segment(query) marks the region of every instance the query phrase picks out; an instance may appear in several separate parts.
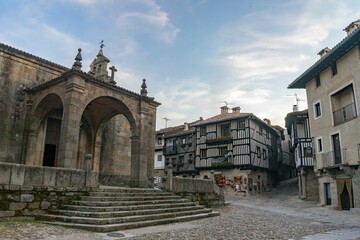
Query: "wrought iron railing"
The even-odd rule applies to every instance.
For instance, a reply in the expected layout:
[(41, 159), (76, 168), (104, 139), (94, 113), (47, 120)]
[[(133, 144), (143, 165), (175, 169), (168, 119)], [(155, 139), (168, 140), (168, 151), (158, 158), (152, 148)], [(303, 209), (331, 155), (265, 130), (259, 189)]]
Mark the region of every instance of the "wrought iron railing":
[(167, 156), (165, 155), (177, 154), (177, 145), (173, 145), (171, 146), (165, 146), (163, 149), (163, 155), (164, 155)]
[(357, 116), (356, 111), (355, 105), (356, 104), (352, 103), (348, 105), (333, 112), (334, 124), (335, 125), (337, 125), (350, 120), (356, 117)]

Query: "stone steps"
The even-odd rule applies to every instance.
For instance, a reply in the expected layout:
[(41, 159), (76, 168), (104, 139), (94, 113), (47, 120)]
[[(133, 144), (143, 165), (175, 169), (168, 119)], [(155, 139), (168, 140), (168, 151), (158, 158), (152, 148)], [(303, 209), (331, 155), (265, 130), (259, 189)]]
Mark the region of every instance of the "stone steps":
[(184, 203), (168, 204), (147, 205), (142, 205), (122, 206), (101, 206), (103, 207), (95, 206), (90, 206), (70, 205), (63, 205), (61, 209), (80, 211), (104, 212), (119, 211), (128, 211), (146, 209), (156, 209), (160, 207), (162, 208), (183, 207), (191, 206), (195, 206), (195, 204), (191, 202), (182, 202)]
[(147, 215), (159, 213), (159, 212), (164, 213), (175, 212), (188, 211), (192, 211), (202, 209), (204, 208), (201, 206), (195, 205), (197, 206), (191, 206), (166, 208), (146, 209), (141, 210), (125, 211), (96, 212), (92, 211), (85, 212), (85, 211), (62, 210), (56, 210), (50, 211), (50, 213), (58, 215), (68, 216), (87, 217), (97, 217), (101, 218), (116, 217), (123, 217), (133, 215)]
[(196, 204), (180, 197), (167, 192), (151, 189), (140, 189), (108, 187), (101, 187), (99, 190), (91, 192), (86, 196), (84, 196), (79, 199), (71, 201), (67, 204), (61, 206), (57, 209), (51, 210), (46, 214), (37, 215), (37, 218), (48, 222), (54, 224), (90, 230), (100, 232), (105, 232), (133, 228), (172, 223), (176, 222), (192, 220), (219, 215), (219, 214)]
[(166, 218), (154, 220), (141, 221), (137, 222), (131, 222), (114, 224), (100, 225), (84, 224), (80, 224), (64, 222), (47, 222), (50, 224), (83, 229), (91, 231), (100, 232), (108, 232), (128, 229), (159, 225), (172, 223), (190, 221), (210, 217), (219, 216), (219, 213), (215, 212), (205, 213), (187, 216), (183, 216), (171, 218)]

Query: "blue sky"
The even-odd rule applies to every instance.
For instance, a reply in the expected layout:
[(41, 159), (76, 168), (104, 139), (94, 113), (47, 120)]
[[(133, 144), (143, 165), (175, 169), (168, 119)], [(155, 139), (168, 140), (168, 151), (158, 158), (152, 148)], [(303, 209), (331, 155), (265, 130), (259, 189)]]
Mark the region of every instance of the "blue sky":
[[(101, 39), (105, 42), (104, 54), (118, 70), (115, 76), (118, 85), (139, 93), (143, 77), (147, 80), (149, 96), (162, 103), (157, 112), (157, 129), (165, 127), (164, 117), (171, 119), (166, 126), (173, 126), (218, 114), (221, 106), (227, 102), (230, 107), (240, 106), (242, 112), (251, 112), (261, 118), (269, 118), (273, 123), (284, 127), (284, 118), (296, 102), (294, 96), (286, 96), (297, 93), (300, 99), (306, 99), (304, 90), (288, 90), (287, 85), (319, 59), (318, 52), (325, 47), (332, 48), (347, 35), (343, 30), (349, 23), (360, 18), (360, 1), (316, 0), (228, 0), (224, 1), (212, 0), (32, 0), (1, 0), (0, 5), (0, 42), (7, 44), (46, 59), (68, 67), (72, 66), (78, 48), (82, 47), (83, 71), (89, 71), (88, 66), (98, 52)], [(300, 110), (308, 107), (306, 101), (299, 101)]]

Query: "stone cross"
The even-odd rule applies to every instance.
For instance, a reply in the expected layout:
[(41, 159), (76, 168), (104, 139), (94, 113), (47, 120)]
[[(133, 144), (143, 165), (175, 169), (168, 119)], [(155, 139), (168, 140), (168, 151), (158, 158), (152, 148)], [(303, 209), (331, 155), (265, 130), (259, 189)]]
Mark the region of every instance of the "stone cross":
[(116, 84), (114, 83), (116, 83), (114, 79), (115, 72), (117, 72), (117, 68), (116, 70), (115, 66), (113, 66), (109, 68), (111, 71), (111, 79), (110, 83)]

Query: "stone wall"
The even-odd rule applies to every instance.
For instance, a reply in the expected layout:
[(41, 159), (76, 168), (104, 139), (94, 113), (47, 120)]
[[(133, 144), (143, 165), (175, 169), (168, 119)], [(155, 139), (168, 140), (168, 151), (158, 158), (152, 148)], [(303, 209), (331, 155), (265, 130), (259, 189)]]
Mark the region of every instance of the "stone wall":
[(34, 186), (57, 187), (63, 188), (66, 187), (75, 187), (79, 189), (85, 189), (88, 187), (92, 187), (96, 188), (98, 183), (98, 173), (92, 171), (87, 173), (83, 170), (75, 169), (57, 168), (37, 166), (32, 166), (19, 164), (3, 163), (0, 162), (0, 185), (11, 186)]
[(13, 48), (0, 43), (0, 129), (1, 134), (0, 143), (0, 162), (4, 162), (21, 163), (22, 154), (21, 152), (25, 122), (26, 108), (27, 110), (26, 101), (25, 88), (34, 86), (45, 82), (58, 76), (62, 73), (67, 70), (66, 68)]
[(360, 208), (360, 169), (359, 169), (354, 172), (352, 179), (353, 194), (354, 206), (356, 208)]
[(316, 175), (312, 169), (307, 169), (306, 172), (305, 179), (306, 177), (306, 196), (308, 200), (313, 200), (318, 201), (319, 199), (319, 186), (318, 179)]
[(172, 177), (172, 186), (171, 191), (194, 202), (199, 202), (199, 204), (204, 205), (208, 207), (212, 206), (223, 205), (225, 201), (224, 196), (223, 189), (214, 184), (212, 180), (206, 180), (198, 179), (186, 178)]
[(29, 166), (18, 164), (4, 163), (0, 163), (0, 217), (8, 217), (32, 215), (45, 210), (57, 208), (58, 205), (63, 204), (73, 198), (87, 194), (87, 191), (98, 187), (98, 173), (94, 172), (87, 172), (84, 170), (45, 167), (37, 166)]

